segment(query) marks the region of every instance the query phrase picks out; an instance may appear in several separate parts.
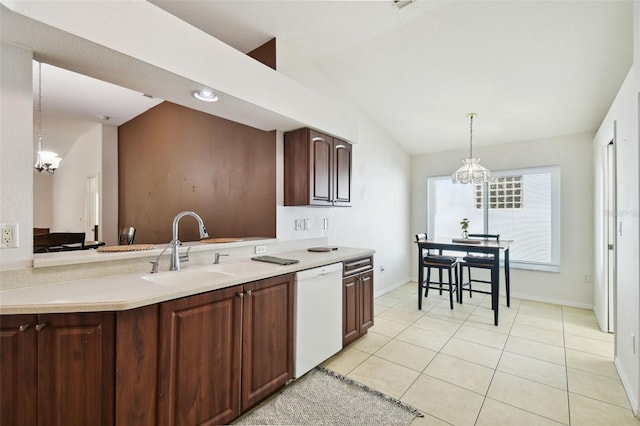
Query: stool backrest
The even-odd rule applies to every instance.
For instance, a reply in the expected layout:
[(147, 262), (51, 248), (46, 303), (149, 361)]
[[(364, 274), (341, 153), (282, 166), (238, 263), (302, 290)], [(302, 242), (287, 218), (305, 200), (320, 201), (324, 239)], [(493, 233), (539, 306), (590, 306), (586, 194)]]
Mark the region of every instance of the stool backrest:
[(416, 241), (424, 240), (428, 239), (428, 238), (426, 233), (420, 233), (415, 235), (416, 239)]

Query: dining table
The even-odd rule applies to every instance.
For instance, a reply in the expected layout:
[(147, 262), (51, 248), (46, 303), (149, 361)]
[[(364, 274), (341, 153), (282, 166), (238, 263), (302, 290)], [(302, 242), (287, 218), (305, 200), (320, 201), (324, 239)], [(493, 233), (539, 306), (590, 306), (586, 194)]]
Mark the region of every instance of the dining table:
[(418, 247), (418, 275), (419, 283), (424, 281), (423, 254), (423, 250), (438, 250), (439, 254), (445, 251), (453, 252), (486, 254), (493, 255), (493, 263), (491, 269), (491, 305), (494, 315), (494, 325), (498, 325), (499, 312), (500, 264), (500, 253), (503, 252), (504, 256), (505, 286), (507, 307), (510, 307), (510, 283), (509, 260), (509, 248), (513, 240), (498, 240), (463, 238), (442, 238), (440, 239), (423, 239), (414, 241)]

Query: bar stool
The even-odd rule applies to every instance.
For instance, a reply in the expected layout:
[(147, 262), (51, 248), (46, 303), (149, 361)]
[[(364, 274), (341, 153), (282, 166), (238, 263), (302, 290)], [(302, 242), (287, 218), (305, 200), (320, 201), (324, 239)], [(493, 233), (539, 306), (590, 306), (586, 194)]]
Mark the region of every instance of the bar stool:
[[(459, 261), (459, 278), (460, 292), (459, 296), (461, 304), (463, 295), (464, 289), (468, 288), (470, 298), (472, 298), (472, 292), (487, 294), (491, 294), (493, 292), (472, 287), (473, 283), (492, 284), (491, 280), (486, 280), (472, 277), (471, 273), (472, 269), (479, 269), (490, 270), (493, 268), (494, 256), (490, 254), (468, 254)], [(479, 238), (485, 240), (495, 239), (499, 243), (500, 234), (469, 234), (469, 238)], [(468, 281), (464, 282), (464, 271), (467, 267)]]
[[(425, 280), (418, 279), (418, 289), (419, 291), (418, 306), (421, 311), (422, 307), (422, 297), (428, 297), (429, 289), (439, 290), (440, 296), (444, 290), (449, 292), (450, 309), (453, 309), (453, 295), (456, 294), (456, 301), (459, 301), (458, 288), (458, 274), (457, 269), (458, 261), (456, 257), (450, 256), (445, 256), (441, 254), (433, 254), (428, 250), (423, 249), (420, 257), (422, 260), (422, 264), (420, 267), (427, 269), (427, 275)], [(432, 269), (437, 269), (439, 281), (431, 281), (431, 273)], [(426, 233), (416, 234), (416, 241), (425, 240), (428, 238)], [(448, 270), (448, 282), (443, 282), (443, 272)], [(421, 293), (424, 288), (424, 296)], [(422, 270), (422, 275), (425, 273)]]

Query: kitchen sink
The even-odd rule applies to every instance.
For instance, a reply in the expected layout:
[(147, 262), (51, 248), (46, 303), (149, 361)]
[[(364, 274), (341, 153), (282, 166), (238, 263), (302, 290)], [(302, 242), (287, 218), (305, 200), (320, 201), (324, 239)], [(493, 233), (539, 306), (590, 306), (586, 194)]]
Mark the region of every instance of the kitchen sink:
[(223, 263), (206, 267), (197, 267), (193, 269), (184, 268), (178, 271), (169, 271), (144, 275), (143, 279), (158, 285), (165, 286), (173, 286), (205, 284), (214, 281), (224, 280), (239, 275), (250, 275), (273, 271), (279, 267), (279, 265), (254, 261), (248, 261)]
[(260, 273), (276, 270), (280, 265), (249, 260), (247, 261), (243, 261), (228, 263), (222, 263), (209, 268), (210, 271), (223, 273), (231, 275), (238, 275)]
[(171, 271), (145, 275), (143, 278), (148, 281), (163, 286), (176, 286), (194, 284), (205, 284), (212, 281), (226, 279), (230, 278), (233, 274), (205, 269), (196, 269), (192, 270), (185, 269), (178, 271)]

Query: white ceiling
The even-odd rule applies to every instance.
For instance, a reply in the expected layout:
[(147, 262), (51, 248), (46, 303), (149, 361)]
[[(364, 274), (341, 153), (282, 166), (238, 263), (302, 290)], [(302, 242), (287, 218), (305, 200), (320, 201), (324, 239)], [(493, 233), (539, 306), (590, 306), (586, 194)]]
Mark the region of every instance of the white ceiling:
[[(465, 148), (468, 144), (468, 112), (478, 112), (478, 118), (474, 122), (474, 146), (478, 146), (592, 131), (597, 129), (632, 63), (632, 1), (439, 1), (419, 0), (400, 10), (389, 1), (192, 1), (152, 1), (158, 6), (243, 52), (247, 52), (274, 37), (306, 53), (353, 102), (357, 104), (411, 154), (425, 153)], [(138, 114), (140, 110), (125, 111), (118, 108), (136, 98), (143, 110), (151, 105), (136, 91), (129, 100), (117, 101), (121, 95), (105, 94), (114, 104), (107, 111), (107, 101), (88, 109), (86, 93), (98, 93), (90, 87), (74, 95), (61, 80), (56, 86), (44, 88), (49, 97), (44, 106), (62, 109), (64, 104), (75, 105), (76, 113), (90, 111), (90, 115), (105, 114), (124, 121)]]

